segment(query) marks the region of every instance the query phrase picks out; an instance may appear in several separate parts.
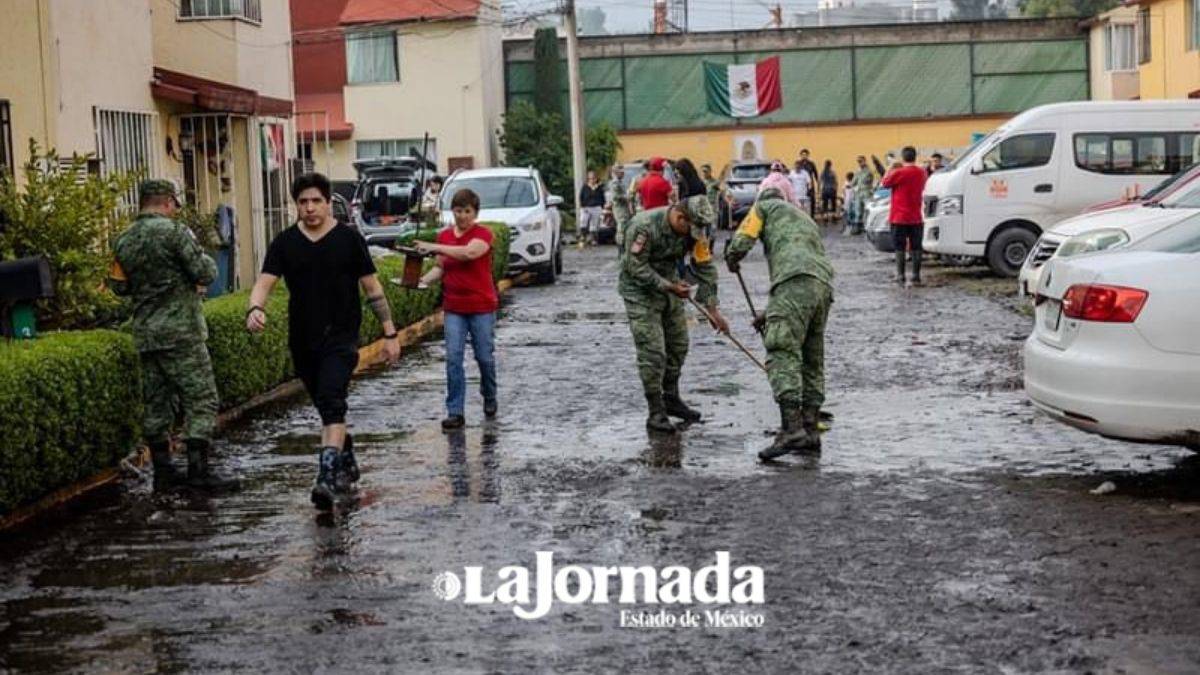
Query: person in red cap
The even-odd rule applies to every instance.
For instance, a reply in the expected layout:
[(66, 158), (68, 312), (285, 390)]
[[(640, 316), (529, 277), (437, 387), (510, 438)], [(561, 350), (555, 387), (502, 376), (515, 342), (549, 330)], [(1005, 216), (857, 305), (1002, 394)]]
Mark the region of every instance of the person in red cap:
[(665, 160), (661, 157), (654, 157), (650, 160), (648, 174), (640, 181), (639, 193), (642, 209), (647, 210), (668, 206), (670, 202), (670, 197), (673, 189), (671, 183), (663, 177), (662, 173), (664, 168)]

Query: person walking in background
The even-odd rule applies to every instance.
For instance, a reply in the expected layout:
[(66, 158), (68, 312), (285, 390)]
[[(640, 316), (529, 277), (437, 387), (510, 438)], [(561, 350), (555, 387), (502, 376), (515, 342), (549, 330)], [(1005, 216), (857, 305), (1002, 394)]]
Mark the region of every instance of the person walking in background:
[(665, 164), (665, 160), (661, 157), (654, 157), (649, 161), (647, 173), (641, 178), (638, 188), (641, 210), (648, 210), (668, 206), (671, 202), (671, 198), (674, 188), (662, 175)]
[(578, 221), (577, 243), (579, 248), (583, 248), (588, 242), (594, 244), (600, 227), (602, 223), (605, 195), (604, 186), (599, 182), (595, 171), (588, 171), (586, 181), (580, 191), (580, 213)]
[(817, 166), (811, 161), (809, 150), (805, 148), (800, 151), (799, 164), (804, 171), (808, 173), (809, 177), (809, 186), (807, 196), (810, 217), (815, 217), (816, 200), (818, 180)]
[(944, 157), (939, 153), (936, 152), (931, 155), (929, 163), (927, 167), (927, 175), (931, 175), (944, 168)]
[(687, 158), (681, 158), (674, 164), (674, 168), (677, 184), (677, 199), (681, 201), (690, 197), (703, 195), (707, 197), (707, 186), (700, 176), (691, 160)]
[(143, 434), (150, 450), (156, 488), (169, 487), (180, 479), (171, 463), (169, 431), (178, 410), (184, 414), (183, 435), (187, 451), (187, 482), (194, 487), (225, 487), (230, 482), (215, 478), (209, 471), (209, 454), (218, 406), (218, 393), (207, 345), (207, 326), (202, 310), (202, 288), (216, 280), (218, 269), (213, 259), (203, 253), (190, 229), (172, 219), (180, 209), (176, 186), (168, 180), (144, 180), (138, 187), (139, 212), (132, 226), (116, 238), (113, 248), (114, 258), (107, 285), (117, 294), (132, 301), (131, 333), (141, 366), (143, 393)]
[(770, 172), (759, 184), (757, 192), (759, 194), (768, 189), (775, 189), (780, 191), (786, 201), (794, 205), (799, 205), (797, 194), (794, 190), (792, 182), (786, 171), (785, 165), (780, 160), (774, 160), (770, 168)]
[(857, 160), (858, 167), (852, 178), (852, 203), (850, 219), (851, 227), (851, 234), (858, 234), (862, 232), (864, 223), (866, 203), (872, 198), (875, 187), (875, 176), (868, 164), (864, 155), (858, 155)]
[(267, 324), (266, 302), (278, 279), (284, 278), (289, 295), (288, 314), (288, 342), (294, 368), (319, 413), (322, 426), (318, 473), (310, 498), (317, 509), (330, 510), (338, 494), (349, 493), (360, 472), (353, 452), (353, 441), (346, 428), (348, 385), (359, 360), (358, 347), (362, 314), (359, 288), (366, 293), (367, 303), (382, 326), (385, 358), (392, 364), (399, 358), (401, 349), (389, 305), (364, 239), (356, 231), (338, 224), (331, 214), (331, 185), (327, 177), (313, 172), (296, 177), (290, 190), (300, 221), (272, 239), (249, 298), (245, 327), (252, 332), (261, 332)]
[(821, 210), (825, 218), (831, 217), (836, 211), (837, 202), (838, 182), (837, 174), (834, 170), (832, 164), (832, 160), (825, 160), (823, 169), (821, 175)]
[(848, 172), (845, 177), (842, 187), (842, 205), (843, 217), (845, 221), (847, 230), (850, 230), (851, 211), (853, 200), (853, 182), (854, 172)]
[(455, 225), (439, 232), (437, 243), (418, 241), (414, 244), (420, 250), (436, 254), (436, 265), (420, 279), (426, 285), (442, 280), (447, 387), (446, 407), (448, 416), (441, 422), (444, 430), (453, 431), (465, 427), (465, 402), (466, 382), (464, 368), (465, 345), (469, 336), (480, 374), (484, 413), (487, 418), (494, 418), (498, 412), (498, 392), (494, 351), (494, 329), (499, 300), (492, 274), (492, 231), (476, 223), (480, 205), (479, 196), (473, 190), (463, 189), (454, 193), (450, 202)]
[(720, 181), (715, 178), (712, 173), (712, 167), (708, 164), (703, 164), (701, 168), (702, 173), (701, 177), (706, 189), (706, 194), (715, 213), (718, 207), (720, 188)]
[(797, 160), (794, 164), (793, 170), (788, 175), (796, 200), (794, 203), (807, 212), (811, 213), (811, 203), (809, 196), (812, 189), (812, 179), (809, 172), (805, 169), (802, 160)]
[(605, 190), (605, 209), (612, 216), (615, 225), (614, 236), (614, 242), (620, 251), (623, 244), (624, 229), (632, 215), (632, 208), (628, 191), (624, 181), (624, 167), (620, 164), (614, 164), (610, 171), (610, 177)]
[[(911, 286), (919, 286), (922, 282), (920, 276), (923, 232), (922, 195), (927, 177), (925, 170), (916, 165), (916, 149), (907, 145), (901, 152), (902, 164), (891, 169), (882, 179), (881, 185), (891, 190), (889, 221), (892, 231), (896, 260), (896, 283)], [(911, 252), (912, 266), (912, 277), (906, 284), (906, 251)]]

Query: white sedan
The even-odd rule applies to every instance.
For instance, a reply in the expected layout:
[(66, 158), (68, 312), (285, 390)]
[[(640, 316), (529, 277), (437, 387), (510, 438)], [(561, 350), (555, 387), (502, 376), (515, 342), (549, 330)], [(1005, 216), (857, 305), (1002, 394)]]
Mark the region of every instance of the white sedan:
[(1036, 300), (1036, 325), (1024, 348), (1026, 393), (1037, 407), (1062, 422), (1090, 432), (1121, 439), (1181, 445), (1200, 450), (1200, 278), (1200, 216), (1195, 216), (1123, 250), (1050, 261), (1041, 275)]
[(1129, 246), (1200, 212), (1200, 170), (1192, 170), (1179, 177), (1171, 179), (1160, 194), (1143, 202), (1082, 214), (1058, 223), (1042, 234), (1019, 272), (1018, 291), (1021, 296), (1032, 297), (1039, 286), (1040, 277), (1048, 261), (1093, 252)]

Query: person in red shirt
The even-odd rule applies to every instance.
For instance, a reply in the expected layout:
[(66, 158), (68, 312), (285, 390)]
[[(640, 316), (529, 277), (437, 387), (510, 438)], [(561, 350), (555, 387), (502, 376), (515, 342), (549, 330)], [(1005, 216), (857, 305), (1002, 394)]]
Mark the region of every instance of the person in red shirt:
[(665, 160), (660, 157), (655, 157), (650, 160), (648, 174), (641, 179), (638, 187), (642, 210), (648, 210), (668, 206), (673, 189), (671, 183), (664, 178), (662, 174), (664, 168)]
[(881, 186), (891, 189), (889, 217), (895, 251), (897, 271), (895, 281), (899, 284), (905, 284), (906, 261), (906, 251), (911, 249), (912, 277), (907, 285), (916, 286), (921, 285), (920, 273), (922, 253), (922, 242), (924, 229), (922, 209), (922, 195), (927, 177), (926, 170), (916, 165), (916, 149), (910, 145), (902, 149), (902, 164), (894, 167), (882, 178)]
[(441, 422), (445, 430), (461, 429), (465, 424), (465, 391), (464, 354), (468, 334), (480, 373), (485, 416), (492, 419), (498, 412), (496, 370), (494, 354), (494, 328), (499, 301), (492, 275), (492, 232), (475, 221), (480, 207), (479, 196), (468, 188), (454, 193), (451, 203), (455, 221), (453, 226), (440, 232), (436, 243), (418, 241), (414, 245), (420, 250), (437, 254), (437, 265), (422, 277), (422, 283), (427, 285), (440, 279), (442, 284), (447, 385), (447, 417)]

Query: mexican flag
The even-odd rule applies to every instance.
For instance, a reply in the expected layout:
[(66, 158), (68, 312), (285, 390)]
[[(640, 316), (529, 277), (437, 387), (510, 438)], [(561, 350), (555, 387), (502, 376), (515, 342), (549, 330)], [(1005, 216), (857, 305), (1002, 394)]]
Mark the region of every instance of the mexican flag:
[(779, 56), (775, 56), (752, 64), (716, 64), (705, 62), (704, 67), (708, 109), (715, 114), (736, 117), (753, 117), (769, 113), (782, 107), (780, 64)]

